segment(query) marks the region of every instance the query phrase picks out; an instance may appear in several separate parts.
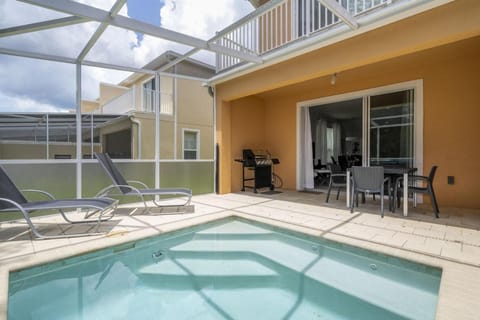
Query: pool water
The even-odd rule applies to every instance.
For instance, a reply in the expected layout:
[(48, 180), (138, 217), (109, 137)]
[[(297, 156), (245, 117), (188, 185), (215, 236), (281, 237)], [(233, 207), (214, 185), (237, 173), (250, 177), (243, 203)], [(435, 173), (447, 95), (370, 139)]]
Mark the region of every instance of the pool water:
[(40, 266), (11, 273), (9, 286), (8, 319), (245, 319), (434, 319), (442, 270), (409, 261), (291, 232), (237, 218), (223, 220), (139, 241)]

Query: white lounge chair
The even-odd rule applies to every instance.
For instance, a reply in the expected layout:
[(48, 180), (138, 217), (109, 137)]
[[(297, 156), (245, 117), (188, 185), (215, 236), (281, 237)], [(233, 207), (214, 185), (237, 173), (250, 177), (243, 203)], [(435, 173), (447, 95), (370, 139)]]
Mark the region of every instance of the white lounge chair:
[[(112, 185), (108, 186), (97, 193), (97, 196), (103, 197), (104, 196), (135, 196), (140, 198), (144, 204), (146, 211), (150, 213), (150, 209), (147, 204), (145, 197), (151, 197), (154, 204), (158, 207), (184, 207), (190, 204), (192, 195), (192, 190), (187, 188), (169, 188), (151, 189), (144, 183), (140, 181), (127, 181), (120, 172), (114, 165), (110, 157), (105, 153), (95, 153), (95, 156), (100, 164), (112, 181)], [(177, 204), (163, 204), (155, 200), (155, 195), (169, 199), (173, 197), (180, 197), (187, 199)], [(131, 184), (135, 184), (139, 186), (138, 188)]]
[[(100, 222), (110, 220), (113, 216), (118, 200), (103, 197), (103, 198), (64, 199), (58, 200), (52, 195), (46, 191), (31, 189), (23, 190), (19, 190), (6, 173), (3, 167), (0, 166), (0, 213), (7, 212), (21, 212), (34, 236), (40, 239), (60, 238), (85, 236), (102, 234), (100, 233), (83, 233), (55, 235), (45, 235), (39, 232), (32, 221), (30, 215), (31, 212), (45, 210), (58, 210), (59, 212), (66, 221), (72, 224), (97, 222), (97, 228)], [(68, 209), (72, 210), (81, 209), (94, 210), (87, 215), (91, 216), (98, 213), (98, 218), (90, 220), (86, 219), (74, 221), (69, 219), (63, 210)], [(49, 200), (41, 201), (28, 201), (22, 192), (32, 192), (39, 193), (47, 197)], [(106, 218), (102, 218), (107, 210), (111, 214)]]

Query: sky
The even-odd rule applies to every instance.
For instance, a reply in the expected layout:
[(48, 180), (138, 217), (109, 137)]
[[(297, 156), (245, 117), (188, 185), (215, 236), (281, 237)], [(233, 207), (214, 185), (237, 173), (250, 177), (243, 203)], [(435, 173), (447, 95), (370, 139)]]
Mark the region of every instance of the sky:
[[(0, 112), (66, 112), (75, 108), (75, 65), (3, 55), (0, 54)], [(119, 14), (199, 38), (205, 40), (211, 38), (214, 34), (254, 10), (248, 0), (129, 0)], [(84, 59), (88, 60), (141, 67), (169, 49), (183, 54), (192, 48), (174, 43), (114, 27), (109, 27)], [(0, 48), (40, 52), (46, 54), (66, 56), (76, 58), (100, 23), (89, 22), (70, 26), (9, 37), (0, 37)], [(0, 29), (69, 16), (57, 12), (29, 5), (13, 0), (0, 0)], [(116, 84), (127, 77), (130, 73), (91, 67), (82, 67), (82, 99), (95, 100), (98, 96), (99, 83), (103, 82)], [(105, 10), (109, 11), (115, 0), (75, 0)], [(214, 54), (202, 51), (193, 58), (212, 64), (214, 63)]]

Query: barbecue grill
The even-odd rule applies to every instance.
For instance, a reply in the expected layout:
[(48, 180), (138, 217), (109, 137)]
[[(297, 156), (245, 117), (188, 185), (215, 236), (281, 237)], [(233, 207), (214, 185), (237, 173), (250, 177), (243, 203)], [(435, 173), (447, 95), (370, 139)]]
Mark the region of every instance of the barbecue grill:
[[(266, 151), (258, 151), (255, 153), (250, 149), (243, 149), (243, 159), (235, 159), (235, 161), (242, 163), (242, 192), (247, 188), (252, 188), (255, 194), (257, 193), (257, 189), (269, 187), (273, 191), (275, 187), (273, 183), (273, 173), (272, 166), (280, 163), (277, 158), (271, 158), (270, 154)], [(246, 185), (247, 181), (253, 181), (253, 185)], [(248, 173), (253, 171), (253, 173)]]

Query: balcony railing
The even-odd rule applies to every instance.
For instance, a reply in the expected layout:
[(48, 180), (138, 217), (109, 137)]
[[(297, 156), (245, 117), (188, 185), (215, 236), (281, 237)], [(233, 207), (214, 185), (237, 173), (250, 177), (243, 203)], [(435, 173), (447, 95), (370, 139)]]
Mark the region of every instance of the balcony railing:
[(135, 98), (134, 91), (135, 90), (131, 89), (126, 92), (120, 96), (116, 97), (104, 104), (102, 111), (103, 114), (125, 114), (131, 111), (135, 111)]
[[(342, 23), (342, 20), (318, 0), (289, 0), (277, 1), (273, 0), (256, 10), (257, 14), (250, 15), (241, 23), (236, 23), (235, 27), (217, 40), (216, 44), (241, 52), (260, 56), (271, 51), (284, 46), (297, 40), (328, 29), (337, 24)], [(352, 16), (356, 16), (377, 8), (391, 4), (393, 0), (334, 0), (340, 5)], [(233, 67), (243, 61), (239, 58), (233, 57), (217, 53), (217, 72)]]
[[(171, 115), (173, 114), (173, 94), (168, 93), (164, 92), (160, 92), (160, 114)], [(154, 112), (154, 104), (156, 91), (151, 89), (143, 88), (143, 112)]]

